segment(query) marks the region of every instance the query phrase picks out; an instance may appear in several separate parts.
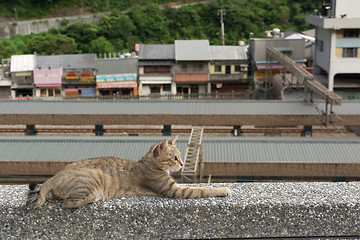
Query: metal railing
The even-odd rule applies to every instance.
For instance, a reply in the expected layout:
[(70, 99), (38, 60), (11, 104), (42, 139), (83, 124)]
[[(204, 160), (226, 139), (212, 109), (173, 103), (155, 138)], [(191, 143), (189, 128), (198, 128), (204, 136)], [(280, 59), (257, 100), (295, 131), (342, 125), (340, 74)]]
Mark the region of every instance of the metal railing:
[(84, 96), (73, 96), (75, 97), (70, 96), (64, 97), (65, 96), (47, 97), (30, 97), (29, 100), (55, 100), (53, 101), (60, 100), (240, 100), (253, 99), (255, 98), (252, 93), (244, 92), (232, 92), (228, 93), (210, 93), (188, 94), (160, 94), (138, 95), (120, 95), (98, 96), (94, 96), (90, 97)]

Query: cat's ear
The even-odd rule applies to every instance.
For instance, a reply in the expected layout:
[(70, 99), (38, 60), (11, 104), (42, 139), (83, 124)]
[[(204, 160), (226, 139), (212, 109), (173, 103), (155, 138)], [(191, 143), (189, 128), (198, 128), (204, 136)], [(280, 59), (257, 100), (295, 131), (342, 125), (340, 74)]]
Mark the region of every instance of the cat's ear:
[(178, 137), (178, 135), (177, 135), (173, 137), (168, 140), (168, 144), (171, 145), (175, 145), (175, 143)]
[(156, 146), (153, 151), (153, 156), (155, 157), (159, 156), (162, 151), (164, 151), (164, 150), (167, 146), (168, 145), (167, 140), (165, 140), (163, 141), (156, 145)]

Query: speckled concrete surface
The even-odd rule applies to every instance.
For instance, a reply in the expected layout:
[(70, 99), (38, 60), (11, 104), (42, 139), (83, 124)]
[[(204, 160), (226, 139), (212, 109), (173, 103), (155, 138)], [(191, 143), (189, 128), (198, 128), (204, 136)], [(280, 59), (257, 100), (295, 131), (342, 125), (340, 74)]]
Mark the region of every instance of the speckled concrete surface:
[(322, 183), (295, 182), (293, 183), (255, 183), (213, 184), (212, 186), (228, 186), (231, 190), (231, 196), (224, 198), (188, 199), (171, 199), (155, 197), (123, 197), (89, 205), (77, 210), (61, 209), (61, 202), (49, 199), (41, 209), (31, 209), (25, 206), (25, 195), (27, 191), (27, 186), (21, 185), (0, 185), (0, 239), (139, 239), (218, 238), (243, 238), (296, 237), (345, 237), (349, 239), (360, 238), (360, 182), (340, 183), (320, 182)]

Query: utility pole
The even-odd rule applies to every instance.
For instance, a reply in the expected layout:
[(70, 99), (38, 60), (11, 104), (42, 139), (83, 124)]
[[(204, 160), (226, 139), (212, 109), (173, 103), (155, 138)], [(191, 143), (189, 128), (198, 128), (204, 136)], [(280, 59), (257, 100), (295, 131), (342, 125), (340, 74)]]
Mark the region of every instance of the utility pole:
[(218, 15), (220, 14), (221, 30), (222, 41), (222, 45), (225, 45), (225, 40), (224, 27), (223, 16), (225, 15), (225, 11), (223, 9), (219, 9), (221, 10), (218, 10)]

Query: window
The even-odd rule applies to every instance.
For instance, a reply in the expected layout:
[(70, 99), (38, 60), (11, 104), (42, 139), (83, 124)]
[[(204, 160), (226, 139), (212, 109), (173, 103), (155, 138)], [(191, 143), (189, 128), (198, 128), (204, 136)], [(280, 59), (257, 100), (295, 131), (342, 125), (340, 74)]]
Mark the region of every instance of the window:
[(199, 87), (196, 85), (191, 85), (191, 94), (198, 94), (199, 92)]
[(164, 84), (163, 87), (163, 91), (171, 91), (171, 84)]
[(342, 54), (343, 58), (356, 58), (357, 56), (358, 48), (343, 48), (343, 50)]
[(235, 65), (235, 72), (241, 72), (241, 66), (239, 65)]
[(226, 70), (225, 68), (226, 72), (225, 70), (226, 74), (230, 74), (231, 72), (231, 66), (226, 66)]
[(283, 54), (289, 57), (291, 57), (292, 53), (292, 51), (284, 50), (280, 52), (284, 53)]
[(323, 52), (324, 48), (323, 44), (324, 46), (324, 42), (322, 40), (318, 40), (317, 42), (318, 46), (316, 47), (318, 47), (318, 51)]
[(241, 71), (246, 72), (248, 71), (248, 65), (241, 65)]
[(150, 86), (150, 93), (153, 94), (160, 93), (160, 87), (158, 86)]
[(45, 89), (41, 89), (40, 92), (40, 94), (42, 97), (47, 96), (47, 90)]
[(147, 74), (170, 74), (171, 72), (171, 67), (169, 66), (145, 66), (144, 69), (144, 73)]
[(220, 72), (221, 74), (222, 70), (222, 66), (220, 65), (215, 65), (215, 72)]
[(183, 72), (187, 72), (188, 68), (187, 64), (186, 63), (182, 63), (184, 64), (181, 64), (181, 68)]
[(359, 29), (344, 29), (343, 36), (345, 38), (358, 38), (359, 36)]

